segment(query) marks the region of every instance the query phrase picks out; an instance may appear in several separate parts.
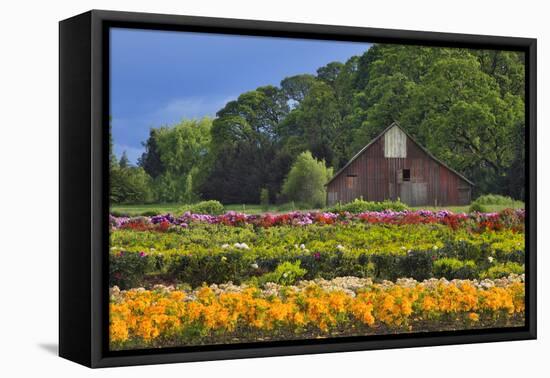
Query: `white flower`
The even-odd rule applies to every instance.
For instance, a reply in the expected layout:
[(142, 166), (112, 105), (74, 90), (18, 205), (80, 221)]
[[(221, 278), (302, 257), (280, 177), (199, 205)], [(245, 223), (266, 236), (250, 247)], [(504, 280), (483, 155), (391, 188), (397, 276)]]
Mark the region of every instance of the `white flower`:
[(222, 245), (221, 248), (224, 249), (231, 247), (230, 246), (230, 245), (226, 243)]
[(284, 274), (283, 272), (283, 276), (285, 279), (288, 275), (288, 274), (286, 271)]
[(227, 259), (227, 257), (226, 256), (222, 256), (221, 259), (221, 261), (226, 261)]
[(345, 250), (345, 247), (339, 244), (336, 246), (336, 250), (337, 248), (340, 252), (341, 251)]
[(489, 256), (488, 259), (489, 263), (493, 263), (494, 259), (492, 256)]
[(300, 244), (300, 249), (305, 249), (305, 245), (304, 244)]
[(236, 248), (242, 249), (246, 249), (246, 250), (250, 249), (249, 246), (245, 243), (235, 243), (234, 246)]
[(433, 250), (437, 250), (440, 248), (436, 245), (434, 245), (433, 248)]
[(252, 263), (251, 266), (253, 269), (258, 269), (259, 267), (257, 263)]

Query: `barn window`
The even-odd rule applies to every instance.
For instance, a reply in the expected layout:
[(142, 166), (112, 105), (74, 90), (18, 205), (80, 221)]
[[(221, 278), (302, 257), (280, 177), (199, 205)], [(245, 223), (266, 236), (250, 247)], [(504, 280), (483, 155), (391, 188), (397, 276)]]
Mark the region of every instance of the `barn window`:
[(410, 173), (410, 169), (403, 169), (402, 172), (402, 179), (404, 182), (409, 181), (410, 181), (411, 177)]
[(347, 189), (351, 189), (355, 187), (357, 178), (357, 175), (354, 175), (350, 174), (346, 176), (346, 187)]

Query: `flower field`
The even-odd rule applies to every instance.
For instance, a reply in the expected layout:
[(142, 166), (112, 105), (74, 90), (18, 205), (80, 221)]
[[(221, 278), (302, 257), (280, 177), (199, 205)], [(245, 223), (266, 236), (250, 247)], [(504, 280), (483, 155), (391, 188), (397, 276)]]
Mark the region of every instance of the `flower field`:
[(364, 335), (517, 326), (524, 324), (524, 275), (525, 247), (523, 210), (505, 210), (498, 213), (455, 214), (445, 211), (370, 212), (358, 214), (323, 212), (249, 215), (232, 212), (217, 216), (186, 213), (179, 217), (169, 215), (128, 218), (111, 217), (110, 284), (111, 288), (110, 337), (112, 349), (122, 349)]

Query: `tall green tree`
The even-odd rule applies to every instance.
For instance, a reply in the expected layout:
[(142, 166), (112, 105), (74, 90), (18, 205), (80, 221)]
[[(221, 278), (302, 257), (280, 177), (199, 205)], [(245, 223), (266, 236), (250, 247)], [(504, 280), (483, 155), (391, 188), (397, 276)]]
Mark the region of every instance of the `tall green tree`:
[(130, 163), (126, 151), (123, 151), (122, 155), (119, 161), (118, 166), (122, 169), (128, 168), (130, 165)]
[(145, 149), (145, 151), (138, 160), (138, 166), (142, 167), (153, 179), (157, 178), (160, 175), (166, 170), (162, 162), (158, 145), (158, 139), (159, 129), (151, 128), (150, 130), (148, 139), (144, 142), (141, 143)]
[(210, 151), (212, 119), (206, 117), (199, 120), (185, 120), (171, 127), (162, 127), (152, 132), (155, 142), (149, 145), (154, 145), (159, 157), (160, 162), (158, 166), (164, 169), (155, 179), (155, 188), (161, 202), (191, 202), (197, 198), (197, 190), (208, 169), (208, 155)]
[(332, 169), (326, 167), (325, 162), (315, 159), (309, 151), (305, 151), (299, 155), (291, 168), (283, 185), (282, 192), (286, 199), (299, 203), (308, 205), (310, 207), (324, 207), (326, 203), (326, 189), (325, 185), (332, 175)]
[(273, 86), (265, 86), (243, 94), (236, 100), (227, 103), (225, 107), (218, 112), (212, 127), (212, 154), (210, 174), (201, 187), (201, 191), (207, 197), (217, 199), (226, 203), (257, 203), (259, 199), (260, 188), (266, 187), (272, 192), (278, 192), (285, 172), (280, 172), (273, 164), (280, 139), (278, 131), (279, 125), (289, 111), (288, 101), (282, 90)]

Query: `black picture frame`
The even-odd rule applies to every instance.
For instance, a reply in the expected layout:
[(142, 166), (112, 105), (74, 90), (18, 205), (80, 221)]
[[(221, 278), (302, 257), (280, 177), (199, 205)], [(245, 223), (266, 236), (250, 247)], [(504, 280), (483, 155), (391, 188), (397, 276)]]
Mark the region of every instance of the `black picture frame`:
[[(536, 339), (536, 57), (536, 39), (336, 26), (138, 13), (93, 10), (60, 22), (59, 83), (59, 153), (60, 157), (59, 228), (59, 356), (90, 367), (102, 367), (273, 356), (472, 343)], [(526, 211), (526, 326), (519, 328), (408, 334), (331, 339), (190, 347), (114, 352), (108, 350), (108, 187), (109, 46), (108, 31), (109, 27), (116, 27), (292, 38), (415, 44), (431, 46), (461, 47), (523, 51), (526, 59)]]

